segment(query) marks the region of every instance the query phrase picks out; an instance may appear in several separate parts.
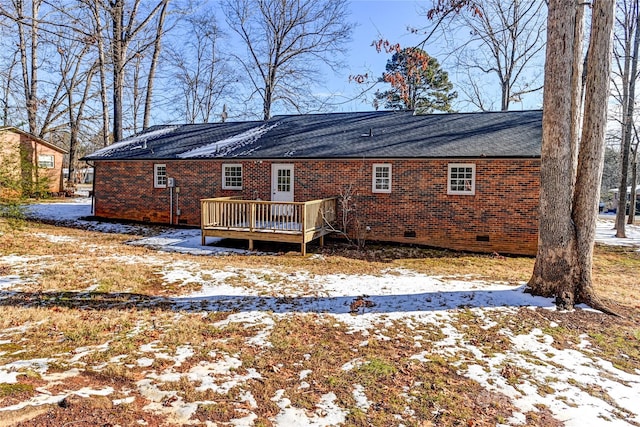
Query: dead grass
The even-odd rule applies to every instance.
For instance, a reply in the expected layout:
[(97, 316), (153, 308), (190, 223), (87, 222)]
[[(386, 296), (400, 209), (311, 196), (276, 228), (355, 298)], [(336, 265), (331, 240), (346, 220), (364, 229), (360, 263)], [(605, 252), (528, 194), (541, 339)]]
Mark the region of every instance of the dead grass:
[[(274, 269), (285, 274), (294, 274), (305, 270), (310, 276), (330, 274), (365, 274), (378, 275), (392, 268), (404, 268), (435, 276), (462, 277), (511, 283), (525, 283), (530, 277), (534, 261), (532, 257), (508, 257), (406, 247), (373, 247), (365, 254), (349, 250), (339, 245), (325, 251), (321, 257), (279, 256), (257, 256), (193, 257), (188, 255), (163, 253), (140, 247), (124, 245), (133, 236), (92, 232), (29, 222), (20, 229), (12, 228), (5, 220), (0, 220), (0, 245), (3, 254), (39, 256), (52, 256), (56, 266), (39, 271), (36, 266), (30, 267), (29, 274), (43, 274), (45, 279), (39, 285), (46, 289), (63, 290), (72, 289), (76, 290), (98, 285), (97, 291), (145, 293), (151, 295), (163, 295), (192, 290), (163, 282), (158, 275), (163, 266), (180, 260), (198, 264), (203, 271), (229, 268)], [(640, 252), (627, 248), (596, 246), (594, 262), (594, 277), (598, 293), (619, 304), (640, 306), (640, 283), (634, 273), (640, 269)], [(153, 265), (138, 262), (126, 263), (126, 258), (153, 257)], [(47, 240), (42, 234), (71, 239), (71, 241), (53, 242)], [(113, 255), (116, 248), (118, 257), (107, 263), (103, 262), (105, 256)], [(241, 276), (235, 279), (243, 283)]]
[[(321, 396), (330, 391), (336, 393), (340, 406), (350, 408), (346, 425), (362, 426), (373, 425), (395, 425), (401, 420), (406, 425), (419, 425), (426, 420), (432, 420), (435, 425), (494, 425), (499, 419), (509, 417), (511, 406), (497, 396), (488, 398), (495, 406), (479, 414), (466, 402), (481, 394), (479, 386), (473, 381), (459, 376), (446, 359), (435, 358), (429, 363), (419, 363), (409, 358), (415, 351), (414, 332), (408, 335), (405, 324), (380, 325), (381, 332), (393, 338), (387, 341), (370, 339), (360, 334), (348, 334), (341, 325), (310, 315), (280, 321), (270, 335), (273, 348), (260, 354), (260, 358), (249, 362), (263, 373), (263, 380), (253, 386), (260, 408), (266, 408), (265, 417), (278, 412), (270, 398), (278, 390), (283, 390), (293, 406), (313, 410)], [(367, 399), (372, 403), (366, 413), (358, 407), (353, 395), (355, 385), (362, 386)], [(431, 331), (436, 338), (439, 334), (435, 329), (420, 331), (427, 342)], [(300, 372), (308, 373), (304, 377), (305, 387), (301, 387)]]
[(31, 395), (34, 390), (33, 386), (29, 384), (21, 383), (12, 384), (0, 383), (0, 398), (13, 397), (15, 398), (16, 395)]
[(599, 295), (618, 304), (624, 305), (636, 309), (640, 309), (640, 281), (638, 273), (640, 270), (640, 251), (637, 249), (621, 247), (603, 246), (597, 245), (595, 251), (593, 272), (596, 289)]
[[(435, 276), (462, 277), (518, 284), (527, 281), (533, 267), (533, 258), (465, 254), (414, 248), (374, 248), (369, 256), (356, 257), (345, 251), (329, 250), (317, 257), (281, 256), (255, 256), (197, 257), (180, 254), (166, 254), (123, 244), (133, 237), (99, 233), (28, 223), (17, 229), (0, 219), (0, 257), (12, 254), (30, 257), (22, 264), (0, 264), (0, 275), (30, 278), (15, 294), (0, 291), (0, 365), (27, 359), (49, 359), (47, 373), (80, 369), (80, 375), (63, 380), (51, 390), (76, 390), (84, 386), (111, 386), (118, 397), (136, 396), (135, 402), (113, 408), (73, 401), (66, 407), (54, 406), (23, 425), (59, 425), (81, 421), (78, 425), (134, 424), (167, 425), (171, 422), (142, 408), (150, 401), (136, 390), (136, 381), (167, 371), (181, 376), (175, 381), (159, 384), (160, 389), (175, 391), (184, 402), (200, 402), (193, 419), (223, 423), (251, 412), (257, 415), (254, 425), (269, 425), (280, 409), (273, 397), (279, 392), (295, 406), (313, 412), (322, 396), (333, 391), (337, 404), (348, 410), (346, 425), (469, 426), (488, 426), (507, 422), (514, 409), (507, 397), (483, 389), (478, 383), (459, 374), (468, 354), (446, 356), (429, 351), (445, 336), (436, 325), (381, 320), (369, 333), (353, 332), (333, 318), (319, 314), (301, 314), (274, 318), (274, 325), (245, 324), (230, 311), (201, 311), (196, 307), (179, 311), (163, 297), (194, 291), (199, 285), (164, 280), (163, 269), (173, 263), (188, 263), (194, 270), (267, 269), (280, 274), (263, 273), (259, 281), (283, 283), (282, 295), (292, 292), (296, 282), (287, 280), (287, 275), (363, 274), (380, 275), (391, 269), (406, 269)], [(637, 312), (640, 305), (640, 253), (625, 249), (596, 247), (594, 273), (598, 294), (630, 315), (623, 319), (582, 311), (567, 313), (525, 309), (487, 314), (484, 319), (472, 310), (459, 310), (454, 322), (466, 341), (480, 348), (487, 357), (505, 351), (511, 343), (501, 330), (509, 330), (513, 335), (528, 334), (536, 327), (554, 338), (554, 346), (580, 350), (579, 344), (586, 334), (595, 355), (630, 373), (640, 368), (640, 325)], [(187, 380), (185, 374), (200, 363), (213, 363), (228, 358), (238, 359), (241, 364), (228, 375), (260, 374), (222, 393), (198, 390), (199, 383)], [(0, 384), (0, 402), (3, 406), (33, 396), (43, 380), (33, 367), (21, 368), (17, 384)], [(526, 415), (530, 426), (557, 426), (546, 407)], [(506, 362), (501, 375), (515, 386), (530, 373)], [(186, 347), (194, 354), (178, 366), (173, 359), (156, 357), (159, 352), (171, 357)], [(250, 277), (241, 273), (225, 283), (232, 286), (255, 286)], [(370, 406), (364, 411), (353, 394), (360, 386)], [(540, 378), (536, 384), (541, 393), (553, 393), (553, 384)], [(410, 356), (424, 351), (429, 361), (419, 362)], [(251, 407), (242, 397), (249, 392), (258, 407)], [(154, 358), (150, 367), (137, 364), (142, 357)], [(259, 335), (271, 345), (250, 344)], [(601, 397), (602, 391), (594, 389), (588, 392)]]

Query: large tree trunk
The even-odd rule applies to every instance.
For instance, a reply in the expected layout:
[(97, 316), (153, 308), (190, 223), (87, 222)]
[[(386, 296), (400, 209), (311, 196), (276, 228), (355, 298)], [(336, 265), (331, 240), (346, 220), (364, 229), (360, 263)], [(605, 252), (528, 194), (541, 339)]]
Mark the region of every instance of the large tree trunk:
[(6, 78), (5, 84), (3, 90), (3, 96), (2, 100), (3, 104), (2, 121), (2, 126), (10, 126), (9, 115), (10, 105), (10, 99), (12, 90), (13, 74), (14, 67), (17, 65), (18, 50), (13, 55), (12, 59), (10, 63), (9, 67), (6, 72), (7, 73)]
[(594, 242), (604, 150), (604, 135), (606, 123), (606, 105), (610, 75), (614, 0), (595, 0), (593, 4), (590, 45), (588, 52), (584, 118), (574, 188), (572, 177), (572, 146), (577, 142), (572, 140), (572, 119), (578, 85), (571, 85), (575, 67), (579, 66), (575, 49), (582, 37), (576, 34), (575, 18), (580, 16), (572, 0), (552, 0), (549, 5), (547, 61), (545, 68), (545, 82), (540, 207), (540, 229), (538, 255), (529, 284), (532, 293), (555, 297), (558, 308), (572, 308), (577, 302), (584, 302), (605, 310), (594, 294), (591, 275)]
[(631, 152), (631, 163), (632, 173), (630, 185), (631, 192), (630, 193), (630, 212), (628, 216), (627, 224), (635, 224), (635, 209), (637, 198), (637, 186), (638, 156), (638, 144)]
[(263, 120), (269, 120), (271, 117), (271, 109), (273, 102), (273, 96), (274, 88), (276, 77), (276, 67), (274, 66), (269, 68), (269, 71), (267, 75), (267, 79), (265, 82), (263, 101)]
[(122, 140), (123, 136), (122, 121), (123, 123), (123, 96), (125, 55), (126, 55), (124, 42), (124, 0), (116, 0), (113, 4), (111, 11), (112, 16), (113, 34), (112, 46), (113, 86), (113, 141), (116, 142)]
[(556, 296), (559, 305), (573, 304), (572, 286), (579, 276), (575, 247), (576, 243), (574, 226), (571, 219), (572, 203), (572, 158), (571, 151), (572, 119), (571, 108), (574, 92), (572, 88), (572, 76), (574, 64), (574, 44), (576, 16), (576, 2), (572, 0), (550, 0), (549, 5), (543, 107), (543, 131), (542, 135), (539, 239), (537, 256), (532, 277), (529, 282), (530, 291), (537, 295)]
[(110, 123), (110, 117), (108, 97), (107, 70), (107, 63), (105, 53), (105, 42), (103, 30), (101, 11), (99, 3), (95, 2), (92, 6), (92, 12), (95, 23), (95, 31), (97, 39), (98, 55), (98, 70), (100, 78), (100, 95), (102, 110), (102, 142), (104, 147), (109, 146)]
[[(29, 128), (29, 132), (35, 135), (39, 134), (37, 127), (38, 92), (38, 72), (40, 64), (38, 56), (39, 36), (39, 13), (40, 1), (32, 1), (31, 18), (31, 25), (27, 25), (24, 20), (25, 14), (24, 6), (22, 2), (16, 2), (16, 21), (18, 29), (20, 59), (22, 70), (23, 87), (26, 105), (27, 120)], [(30, 43), (27, 47), (27, 39)]]
[(582, 138), (580, 148), (574, 198), (573, 219), (576, 226), (577, 238), (578, 264), (580, 271), (579, 281), (576, 285), (576, 300), (597, 307), (601, 306), (594, 293), (591, 274), (593, 253), (604, 158), (605, 134), (607, 119), (607, 103), (602, 101), (609, 97), (614, 8), (615, 10), (615, 0), (596, 0), (593, 4), (590, 41), (588, 53)]
[(144, 108), (143, 125), (143, 129), (149, 128), (152, 104), (153, 88), (158, 60), (160, 55), (161, 47), (161, 41), (164, 30), (164, 24), (169, 0), (163, 0), (161, 9), (158, 20), (158, 24), (156, 28), (156, 37), (154, 41), (154, 49), (151, 60), (147, 81), (146, 94)]
[(510, 102), (510, 92), (509, 83), (511, 83), (507, 81), (503, 81), (501, 84), (501, 111), (508, 111)]
[[(575, 184), (578, 162), (578, 156), (580, 144), (580, 134), (582, 130), (582, 120), (583, 90), (583, 80), (584, 62), (582, 57), (583, 51), (584, 25), (584, 7), (578, 7), (576, 11), (576, 25), (574, 31), (574, 51), (572, 81), (572, 87), (574, 91), (571, 108), (572, 116), (571, 152), (572, 192)], [(585, 61), (589, 59), (585, 58)]]
[[(90, 97), (93, 76), (95, 72), (95, 63), (84, 77), (84, 89), (82, 97), (78, 103), (73, 102), (73, 89), (79, 84), (75, 74), (68, 90), (69, 116), (70, 135), (69, 144), (69, 182), (71, 186), (75, 186), (77, 159), (77, 148), (80, 142), (79, 138), (81, 125), (84, 118), (84, 109)], [(76, 112), (74, 117), (74, 106), (76, 106)]]
[(132, 112), (131, 116), (132, 120), (133, 133), (135, 134), (139, 131), (138, 126), (138, 120), (140, 104), (140, 78), (142, 66), (142, 54), (135, 56), (133, 61), (129, 61), (133, 63), (133, 76), (129, 80), (133, 83), (130, 83), (131, 87), (131, 98), (132, 104), (131, 106)]
[(75, 187), (76, 179), (76, 160), (77, 156), (78, 136), (79, 131), (78, 126), (74, 119), (73, 111), (70, 107), (69, 112), (69, 123), (70, 127), (69, 136), (69, 155), (68, 176), (67, 185), (64, 187)]

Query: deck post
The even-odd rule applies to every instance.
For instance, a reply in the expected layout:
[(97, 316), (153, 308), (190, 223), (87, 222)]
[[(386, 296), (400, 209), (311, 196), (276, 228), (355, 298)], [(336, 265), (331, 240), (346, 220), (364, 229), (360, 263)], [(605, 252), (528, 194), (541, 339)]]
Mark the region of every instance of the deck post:
[(251, 203), (250, 206), (250, 231), (253, 232), (256, 226), (256, 205), (255, 203)]
[(254, 249), (254, 241), (253, 239), (249, 239), (248, 241), (249, 251), (253, 251)]
[(301, 230), (301, 255), (304, 256), (306, 255), (306, 245), (307, 241), (306, 234), (306, 229), (307, 207), (307, 203), (305, 202), (302, 206)]
[(208, 218), (209, 216), (208, 212), (209, 210), (208, 204), (201, 200), (201, 246), (205, 246), (206, 242), (205, 227), (205, 218)]
[(319, 242), (320, 247), (324, 247), (324, 235), (322, 235), (321, 237), (320, 235)]

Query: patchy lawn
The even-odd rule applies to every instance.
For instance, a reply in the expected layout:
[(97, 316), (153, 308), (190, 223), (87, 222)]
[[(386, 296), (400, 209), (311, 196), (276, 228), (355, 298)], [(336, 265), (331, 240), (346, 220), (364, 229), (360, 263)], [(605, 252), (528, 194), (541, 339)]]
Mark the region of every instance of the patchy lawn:
[[(246, 256), (243, 251), (199, 248), (228, 255), (206, 256), (157, 249), (170, 237), (109, 233), (30, 222), (17, 226), (0, 222), (0, 426), (190, 425), (269, 426), (485, 426), (508, 425), (549, 426), (640, 426), (640, 252), (634, 247), (597, 247), (594, 272), (599, 292), (624, 318), (607, 316), (584, 307), (571, 312), (557, 312), (550, 301), (521, 292), (534, 264), (531, 258), (473, 255), (413, 248), (371, 247), (366, 254), (356, 254), (336, 245), (308, 257), (263, 254)], [(140, 233), (134, 226), (125, 232)]]

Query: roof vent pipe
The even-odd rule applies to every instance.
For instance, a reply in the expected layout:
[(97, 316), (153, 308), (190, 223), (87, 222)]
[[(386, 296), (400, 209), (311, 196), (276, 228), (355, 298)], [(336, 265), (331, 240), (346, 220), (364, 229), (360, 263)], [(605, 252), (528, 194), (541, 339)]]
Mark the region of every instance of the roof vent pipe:
[(368, 133), (365, 133), (361, 134), (361, 137), (373, 137), (373, 132), (372, 128), (370, 128)]

